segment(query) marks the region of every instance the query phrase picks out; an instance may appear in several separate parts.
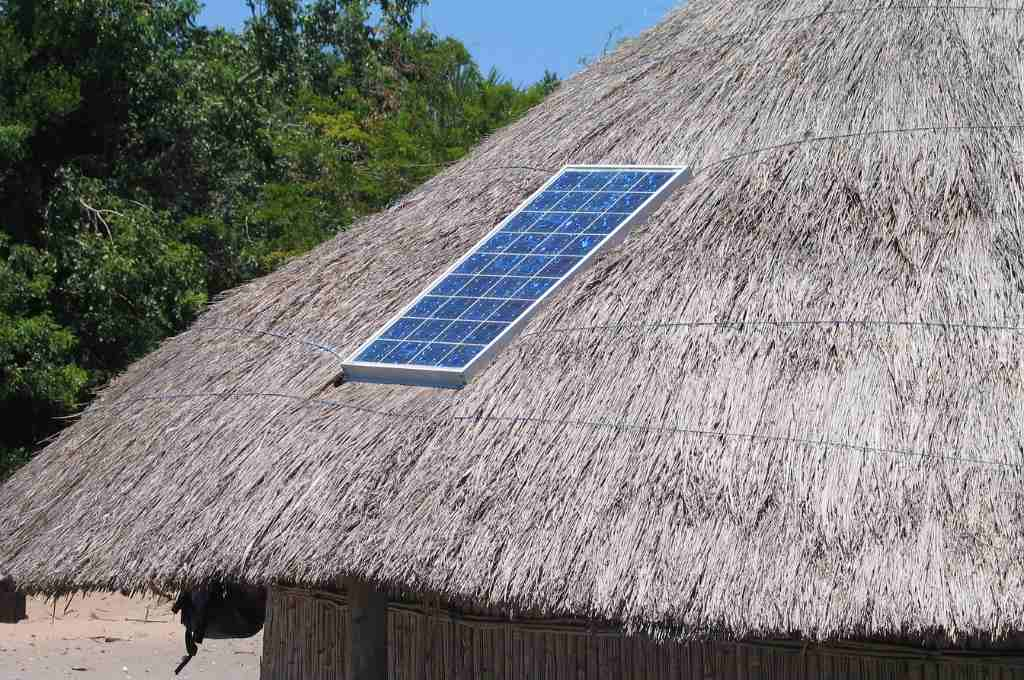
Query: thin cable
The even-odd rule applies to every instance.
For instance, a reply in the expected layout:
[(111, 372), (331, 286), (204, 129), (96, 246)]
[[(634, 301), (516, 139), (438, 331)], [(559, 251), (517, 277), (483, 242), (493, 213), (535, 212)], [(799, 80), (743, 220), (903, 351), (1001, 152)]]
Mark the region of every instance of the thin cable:
[[(878, 135), (935, 131), (978, 131), (1024, 129), (1024, 124), (1009, 124), (1005, 125), (924, 126), (845, 133), (807, 138), (758, 148), (724, 157), (692, 171), (693, 177), (717, 165), (765, 152), (823, 141), (835, 141), (845, 139)], [(489, 166), (481, 168), (466, 168), (462, 171), (468, 174), (485, 174), (505, 170), (520, 170), (551, 175), (559, 171), (562, 167), (552, 168), (524, 165), (511, 165), (507, 166)], [(414, 164), (402, 167), (434, 167), (444, 169), (453, 168), (457, 163), (440, 162)]]
[(857, 13), (866, 13), (886, 11), (917, 10), (975, 10), (1024, 12), (1024, 7), (1018, 6), (1014, 7), (1008, 6), (992, 6), (971, 4), (953, 5), (941, 5), (911, 4), (895, 5), (828, 10), (791, 17), (781, 20), (777, 23), (784, 23), (795, 22), (824, 16)]
[(846, 320), (736, 320), (693, 322), (657, 322), (637, 324), (627, 323), (559, 328), (524, 333), (519, 337), (524, 337), (576, 332), (606, 330), (610, 331), (653, 328), (704, 327), (775, 326), (779, 327), (794, 326), (871, 326), (894, 327), (921, 327), (966, 330), (983, 330), (1017, 332), (1024, 331), (1024, 326), (1015, 326), (991, 324), (979, 324), (930, 321), (847, 320)]
[(94, 405), (89, 410), (112, 409), (126, 402), (165, 401), (210, 398), (218, 399), (264, 397), (285, 399), (335, 409), (349, 410), (392, 419), (442, 423), (465, 422), (493, 422), (572, 426), (635, 432), (659, 432), (716, 438), (729, 438), (813, 446), (840, 448), (874, 454), (900, 456), (925, 460), (933, 459), (997, 467), (1018, 471), (1020, 465), (972, 457), (932, 454), (910, 450), (860, 445), (823, 439), (814, 440), (785, 436), (736, 433), (686, 428), (678, 426), (651, 426), (618, 422), (611, 422), (576, 419), (559, 419), (536, 417), (464, 415), (436, 416), (388, 411), (317, 398), (312, 399), (290, 394), (267, 392), (224, 392), (158, 395), (147, 395), (123, 400), (107, 405)]
[[(526, 165), (507, 165), (505, 166), (489, 166), (483, 171), (508, 170), (519, 170), (549, 173), (554, 171), (552, 169)], [(440, 167), (449, 168), (454, 167), (463, 161), (459, 161), (442, 163), (422, 163), (402, 165), (399, 169), (411, 167)], [(467, 168), (467, 171), (472, 171)]]
[[(893, 327), (917, 327), (946, 329), (1020, 332), (1024, 331), (1024, 326), (1015, 326), (992, 324), (979, 324), (926, 321), (850, 320), (736, 320), (689, 322), (676, 322), (672, 321), (630, 324), (626, 323), (558, 328), (522, 333), (519, 338), (537, 338), (543, 336), (580, 332), (686, 328), (735, 328), (747, 326), (789, 327), (810, 326), (870, 326)], [(259, 330), (222, 326), (205, 326), (195, 331), (218, 330), (259, 337), (266, 336), (301, 344), (317, 351), (330, 354), (344, 363), (346, 357), (335, 347), (303, 338), (267, 330)]]
[[(710, 40), (673, 51), (663, 57), (656, 58), (629, 68), (603, 71), (602, 75), (611, 76), (634, 73), (645, 67), (655, 67), (673, 63), (674, 58), (701, 49), (715, 46), (739, 36), (744, 36), (756, 33), (762, 34), (775, 27), (823, 17), (858, 13), (865, 14), (873, 12), (916, 10), (938, 10), (971, 11), (977, 10), (997, 12), (1024, 12), (1024, 7), (969, 5), (891, 5), (878, 7), (851, 8), (839, 10), (829, 10), (790, 17), (755, 25), (718, 36)], [(595, 62), (595, 67), (599, 66), (601, 62)]]
[(232, 332), (246, 335), (259, 336), (268, 336), (301, 344), (323, 352), (329, 353), (344, 361), (344, 359), (339, 350), (331, 346), (309, 340), (308, 339), (284, 334), (269, 330), (256, 330), (223, 326), (205, 326), (195, 329), (199, 332), (210, 330), (216, 330)]
[[(883, 135), (926, 132), (971, 131), (1018, 130), (1024, 129), (1024, 123), (1016, 124), (970, 125), (937, 125), (862, 131), (810, 137), (751, 149), (726, 156), (691, 171), (694, 177), (718, 165), (772, 151), (814, 143)], [(464, 171), (470, 174), (478, 173), (482, 174), (505, 169), (516, 169), (551, 174), (558, 172), (561, 168), (544, 168), (533, 166), (492, 166), (478, 169), (465, 169)]]
[(1004, 125), (965, 125), (943, 126), (924, 126), (863, 131), (813, 137), (761, 147), (727, 156), (692, 171), (693, 176), (700, 174), (718, 165), (745, 158), (758, 154), (807, 144), (828, 141), (833, 141), (878, 135), (926, 132), (957, 131), (1019, 130), (1024, 128), (1024, 124), (1006, 124)]
[[(479, 173), (481, 174), (507, 170), (515, 170), (551, 174), (558, 169), (547, 168), (525, 165), (511, 165), (501, 166), (491, 165), (485, 167), (476, 169), (466, 168), (463, 171), (470, 174)], [(453, 168), (463, 161), (447, 162), (404, 164), (393, 170), (400, 170), (423, 167), (427, 168), (448, 169)], [(380, 177), (386, 177), (385, 173), (365, 168), (364, 168), (360, 171)]]

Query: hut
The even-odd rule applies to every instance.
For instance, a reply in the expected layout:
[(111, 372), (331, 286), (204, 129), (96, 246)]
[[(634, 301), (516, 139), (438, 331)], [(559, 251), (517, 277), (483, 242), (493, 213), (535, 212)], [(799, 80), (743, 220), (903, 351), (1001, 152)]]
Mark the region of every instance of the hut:
[[(694, 1), (574, 77), (534, 110), (402, 200), (305, 256), (217, 301), (193, 327), (115, 379), (81, 417), (0, 490), (0, 567), (28, 591), (187, 589), (219, 582), (270, 586), (263, 654), (263, 679), (396, 678), (779, 680), (878, 678), (1024, 678), (1021, 637), (1024, 626), (1024, 344), (1024, 131), (1024, 5), (1017, 0), (909, 3), (832, 0)], [(561, 167), (573, 163), (687, 165), (694, 176), (624, 240), (556, 293), (491, 365), (461, 390), (351, 382), (340, 368), (353, 351)]]

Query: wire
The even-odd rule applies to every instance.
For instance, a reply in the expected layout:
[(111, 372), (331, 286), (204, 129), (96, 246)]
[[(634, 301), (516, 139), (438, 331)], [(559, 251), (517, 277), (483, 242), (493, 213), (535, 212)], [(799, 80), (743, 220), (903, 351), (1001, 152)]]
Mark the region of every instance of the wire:
[(963, 125), (941, 126), (924, 126), (863, 131), (813, 137), (761, 147), (727, 156), (712, 162), (698, 169), (692, 171), (693, 177), (709, 169), (721, 164), (749, 157), (761, 153), (813, 143), (879, 135), (925, 132), (958, 131), (1020, 130), (1024, 128), (1024, 124), (1007, 124), (1003, 125)]
[[(814, 143), (883, 135), (926, 132), (1016, 130), (1024, 130), (1024, 122), (1015, 124), (969, 125), (936, 125), (861, 131), (811, 137), (756, 148), (736, 153), (711, 162), (699, 168), (691, 169), (692, 177), (695, 177), (718, 165), (764, 153)], [(466, 173), (489, 173), (494, 171), (511, 169), (553, 174), (562, 168), (547, 168), (519, 165), (517, 166), (493, 166), (477, 169), (465, 169)], [(438, 167), (452, 167), (446, 164), (438, 164)]]
[(578, 419), (558, 419), (538, 417), (468, 415), (435, 416), (387, 411), (317, 398), (306, 398), (301, 396), (270, 392), (223, 392), (219, 393), (196, 393), (157, 395), (148, 395), (117, 401), (108, 405), (98, 404), (91, 407), (86, 411), (114, 409), (125, 402), (164, 401), (210, 398), (218, 399), (264, 397), (284, 399), (336, 409), (350, 410), (362, 413), (400, 420), (414, 420), (424, 422), (493, 422), (572, 426), (635, 432), (658, 432), (715, 438), (727, 438), (840, 448), (874, 454), (900, 456), (925, 460), (933, 459), (1004, 468), (1010, 470), (1019, 470), (1021, 465), (972, 457), (931, 454), (911, 450), (853, 444), (824, 439), (815, 440), (786, 436), (725, 432), (688, 428), (677, 426), (650, 426), (636, 424)]
[(783, 19), (780, 23), (792, 22), (829, 15), (834, 15), (854, 13), (868, 13), (878, 11), (891, 11), (920, 9), (931, 10), (958, 10), (1014, 11), (1019, 12), (1024, 11), (1024, 7), (1018, 6), (997, 6), (970, 4), (954, 5), (904, 4), (894, 4), (887, 6), (876, 6), (857, 8), (851, 8), (835, 10), (824, 10), (819, 12), (796, 16)]
[[(557, 328), (523, 333), (518, 337), (523, 338), (591, 331), (611, 331), (655, 329), (762, 326), (780, 327), (819, 326), (857, 326), (912, 327), (966, 330), (1024, 332), (1024, 326), (1015, 326), (995, 324), (924, 321), (856, 320), (836, 319), (832, 320), (736, 320), (681, 322), (670, 321), (632, 324), (625, 323)], [(268, 336), (301, 344), (320, 352), (329, 353), (344, 362), (346, 357), (336, 347), (268, 330), (255, 330), (223, 326), (206, 326), (195, 330), (200, 331), (217, 330), (255, 336)]]
[(197, 331), (216, 330), (232, 332), (246, 335), (259, 336), (267, 336), (299, 343), (320, 351), (332, 354), (343, 361), (344, 359), (339, 350), (331, 346), (319, 343), (303, 338), (284, 334), (269, 330), (254, 330), (241, 328), (222, 326), (205, 326), (197, 329)]
[[(463, 171), (470, 174), (477, 173), (481, 174), (507, 170), (517, 170), (540, 173), (551, 174), (557, 171), (557, 168), (547, 168), (525, 165), (507, 165), (503, 166), (491, 165), (482, 168), (474, 169), (467, 168)], [(448, 169), (457, 166), (461, 161), (450, 162), (444, 161), (435, 162), (406, 164), (399, 165), (394, 169), (401, 170), (420, 167)], [(374, 170), (363, 168), (361, 171), (381, 177), (385, 177), (385, 175)]]
[(929, 321), (847, 320), (726, 320), (713, 322), (656, 322), (641, 324), (628, 324), (628, 323), (560, 328), (524, 333), (520, 337), (600, 330), (623, 330), (653, 328), (704, 327), (776, 326), (780, 327), (821, 325), (826, 326), (871, 326), (894, 327), (918, 327), (952, 329), (1006, 331), (1013, 332), (1024, 331), (1024, 326), (1015, 326), (991, 324), (978, 324)]
[[(785, 18), (750, 26), (747, 28), (720, 35), (710, 40), (673, 51), (664, 57), (656, 58), (641, 64), (627, 68), (603, 71), (601, 75), (612, 76), (633, 73), (645, 67), (655, 67), (672, 63), (674, 58), (701, 49), (715, 46), (734, 38), (754, 33), (763, 33), (773, 27), (829, 16), (836, 16), (846, 14), (865, 14), (873, 12), (917, 10), (942, 10), (965, 11), (976, 10), (996, 12), (1024, 12), (1024, 7), (971, 5), (891, 5), (837, 10), (828, 10)], [(595, 62), (595, 68), (600, 67), (600, 62)]]

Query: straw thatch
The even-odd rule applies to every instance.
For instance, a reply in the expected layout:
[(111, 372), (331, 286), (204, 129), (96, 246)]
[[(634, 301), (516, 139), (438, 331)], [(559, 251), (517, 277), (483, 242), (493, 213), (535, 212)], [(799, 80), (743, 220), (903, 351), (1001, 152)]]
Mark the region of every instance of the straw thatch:
[[(761, 0), (754, 2), (695, 2), (571, 80), (537, 109), (393, 207), (273, 274), (239, 289), (111, 385), (79, 421), (0, 491), (0, 565), (29, 590), (172, 588), (219, 578), (317, 587), (354, 573), (402, 590), (519, 614), (586, 617), (687, 636), (801, 634), (808, 637), (999, 638), (1024, 628), (1024, 410), (1020, 332), (1024, 292), (1022, 161), (1024, 3), (965, 5)], [(338, 383), (343, 358), (558, 167), (569, 162), (691, 164), (696, 176), (642, 227), (559, 294), (484, 374), (463, 391)]]

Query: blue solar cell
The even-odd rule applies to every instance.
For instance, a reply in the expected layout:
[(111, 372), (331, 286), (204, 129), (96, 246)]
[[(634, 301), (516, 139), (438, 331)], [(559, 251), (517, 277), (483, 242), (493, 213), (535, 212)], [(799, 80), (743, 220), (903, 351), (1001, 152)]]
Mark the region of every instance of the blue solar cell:
[(530, 211), (544, 211), (548, 210), (558, 203), (567, 195), (565, 192), (546, 191), (532, 201), (526, 209)]
[(527, 279), (519, 277), (511, 276), (503, 278), (499, 284), (493, 288), (490, 292), (491, 297), (498, 298), (513, 298), (518, 290), (526, 283)]
[(431, 342), (438, 338), (451, 322), (446, 320), (429, 320), (424, 322), (405, 339), (413, 341)]
[(439, 366), (449, 368), (461, 368), (467, 365), (486, 348), (484, 345), (458, 345), (440, 362)]
[(619, 172), (604, 189), (606, 191), (630, 191), (646, 173), (630, 171), (625, 172)]
[(423, 323), (423, 319), (413, 318), (402, 318), (390, 326), (380, 337), (391, 340), (405, 340), (417, 327)]
[(572, 213), (562, 212), (551, 212), (546, 214), (533, 224), (528, 230), (532, 233), (555, 233), (563, 223), (571, 217)]
[(536, 250), (536, 254), (553, 255), (560, 253), (573, 240), (572, 236), (556, 234), (548, 237)]
[(487, 276), (482, 275), (473, 278), (459, 293), (459, 297), (467, 297), (474, 298), (481, 297), (488, 293), (495, 285), (501, 281), (501, 277)]
[(578, 237), (563, 250), (560, 254), (567, 255), (571, 255), (582, 256), (587, 254), (599, 245), (605, 237), (600, 235), (586, 235)]
[(587, 177), (589, 173), (583, 172), (576, 172), (570, 171), (564, 173), (549, 186), (550, 190), (561, 191), (568, 191), (576, 187), (583, 179)]
[(480, 272), (494, 259), (495, 255), (479, 254), (473, 254), (455, 269), (453, 273), (460, 274), (476, 274)]
[(498, 254), (504, 252), (516, 239), (515, 235), (506, 233), (499, 233), (492, 237), (480, 248), (479, 252), (484, 253), (491, 253)]
[(595, 194), (591, 192), (568, 192), (558, 203), (556, 208), (560, 211), (575, 211), (579, 210), (588, 202), (593, 198)]
[(620, 193), (601, 192), (594, 195), (592, 199), (580, 209), (584, 212), (593, 212), (600, 213), (604, 212), (613, 206), (621, 198), (622, 194)]
[(485, 268), (482, 273), (489, 275), (505, 275), (510, 273), (523, 258), (521, 255), (502, 255), (497, 257), (494, 261)]
[(632, 213), (651, 197), (649, 194), (639, 193), (627, 193), (622, 195), (620, 199), (610, 208), (610, 212), (621, 213)]
[(522, 299), (535, 300), (541, 297), (558, 283), (558, 279), (552, 278), (532, 278), (516, 293), (515, 297)]
[(631, 190), (635, 191), (653, 193), (657, 191), (665, 185), (673, 176), (673, 172), (653, 172), (645, 175)]
[(491, 321), (502, 322), (511, 322), (518, 318), (529, 307), (531, 303), (523, 301), (510, 301), (504, 303), (490, 318)]
[(526, 234), (517, 239), (508, 249), (508, 254), (528, 254), (533, 252), (543, 241), (545, 237), (543, 234)]
[(430, 366), (435, 366), (439, 365), (442, 359), (452, 351), (453, 345), (435, 343), (428, 346), (410, 362), (415, 365)]
[(579, 262), (581, 258), (563, 256), (559, 257), (553, 258), (551, 262), (539, 272), (540, 276), (559, 278), (568, 273)]
[(385, 359), (400, 343), (386, 340), (378, 340), (365, 349), (359, 356), (357, 360), (361, 362), (378, 363)]
[(532, 224), (545, 213), (535, 212), (521, 212), (506, 223), (500, 232), (526, 232)]
[(504, 300), (494, 299), (483, 299), (477, 301), (461, 315), (460, 319), (464, 320), (479, 321), (484, 321), (490, 318), (494, 313), (503, 304)]
[(518, 276), (532, 276), (537, 274), (551, 262), (552, 258), (548, 256), (532, 255), (524, 258), (513, 270), (511, 274)]
[(438, 339), (439, 342), (452, 343), (459, 343), (465, 340), (466, 337), (478, 327), (479, 323), (472, 321), (456, 321), (451, 323)]
[(451, 275), (447, 277), (431, 291), (431, 295), (450, 296), (455, 294), (461, 290), (464, 286), (472, 280), (472, 277), (467, 275)]
[(509, 325), (504, 323), (496, 323), (491, 322), (481, 324), (465, 341), (469, 343), (485, 345), (496, 339)]
[(604, 188), (618, 173), (614, 171), (601, 171), (589, 173), (577, 186), (575, 190), (585, 190), (596, 191)]
[(449, 298), (431, 296), (427, 296), (420, 300), (406, 315), (410, 317), (427, 318), (434, 316), (434, 312), (447, 302)]
[(404, 364), (410, 363), (415, 357), (421, 351), (427, 347), (427, 343), (413, 342), (407, 342), (402, 343), (392, 352), (386, 357), (387, 363)]
[(471, 298), (453, 298), (448, 302), (437, 310), (433, 315), (436, 319), (445, 319), (454, 320), (459, 318), (475, 301)]
[(586, 233), (603, 234), (610, 234), (622, 224), (628, 216), (624, 214), (616, 214), (612, 213), (603, 215), (599, 217), (587, 228)]
[(578, 234), (585, 233), (586, 229), (594, 222), (595, 216), (591, 214), (576, 213), (569, 218), (558, 228), (558, 233), (565, 233)]

